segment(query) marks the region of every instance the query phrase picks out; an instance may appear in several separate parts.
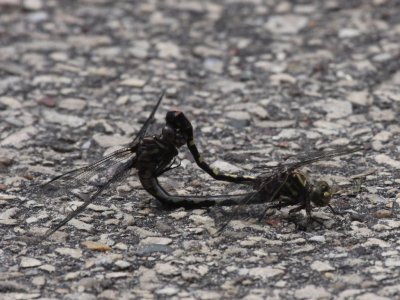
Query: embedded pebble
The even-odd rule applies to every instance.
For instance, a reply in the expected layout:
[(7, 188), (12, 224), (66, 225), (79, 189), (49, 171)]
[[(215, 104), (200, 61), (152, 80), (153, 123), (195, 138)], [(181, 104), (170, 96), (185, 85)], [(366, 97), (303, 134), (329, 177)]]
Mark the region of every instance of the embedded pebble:
[(325, 299), (330, 297), (331, 295), (328, 293), (326, 289), (322, 287), (318, 287), (314, 285), (307, 285), (299, 289), (294, 292), (294, 297), (297, 299)]
[(128, 144), (131, 140), (132, 139), (128, 137), (115, 134), (113, 135), (109, 135), (95, 134), (94, 136), (93, 134), (93, 139), (100, 147), (104, 147), (105, 148), (120, 145)]
[(68, 224), (74, 226), (76, 229), (89, 232), (92, 230), (93, 226), (92, 224), (89, 224), (74, 218), (75, 219), (70, 220)]
[(225, 161), (219, 160), (217, 160), (210, 165), (211, 167), (211, 168), (219, 170), (220, 172), (233, 173), (237, 173), (241, 172), (241, 170), (240, 168)]
[(86, 101), (82, 100), (82, 99), (68, 98), (59, 102), (59, 107), (67, 110), (78, 111), (79, 111), (85, 108), (87, 104), (86, 105)]
[(172, 239), (168, 238), (158, 237), (146, 237), (146, 238), (141, 240), (140, 243), (140, 244), (145, 245), (155, 244), (160, 245), (168, 245), (172, 243)]
[(83, 246), (90, 250), (96, 251), (107, 252), (105, 251), (110, 251), (112, 248), (110, 246), (97, 242), (89, 241), (85, 241), (81, 243)]
[(143, 88), (146, 84), (147, 81), (145, 79), (133, 78), (129, 78), (120, 82), (120, 85), (123, 86), (138, 88)]
[(387, 165), (394, 168), (399, 169), (400, 169), (400, 161), (395, 160), (385, 154), (379, 154), (375, 156), (375, 160), (378, 164), (382, 164)]
[(82, 257), (82, 251), (79, 249), (67, 248), (64, 247), (60, 248), (56, 248), (54, 251), (57, 253), (61, 255), (69, 256), (73, 258), (78, 259)]
[(86, 122), (83, 118), (77, 116), (58, 113), (58, 112), (50, 110), (47, 110), (43, 112), (43, 116), (46, 121), (50, 123), (55, 123), (64, 126), (68, 126), (74, 128), (80, 127), (84, 125)]
[(22, 129), (6, 137), (1, 141), (0, 142), (0, 146), (10, 146), (15, 148), (20, 149), (24, 146), (26, 141), (29, 140), (38, 133), (38, 132), (37, 128), (33, 127), (30, 126)]
[(307, 17), (296, 15), (277, 15), (275, 16), (271, 16), (267, 21), (264, 26), (268, 30), (275, 34), (295, 34), (305, 27), (308, 21)]
[(169, 263), (157, 263), (154, 268), (155, 272), (158, 274), (166, 276), (174, 276), (179, 274), (180, 272), (179, 268)]
[(368, 91), (357, 91), (355, 92), (351, 92), (347, 94), (347, 98), (351, 103), (363, 106), (371, 105), (373, 100)]
[(316, 271), (321, 272), (334, 271), (335, 269), (335, 268), (331, 266), (328, 262), (319, 261), (315, 261), (310, 265), (311, 269), (312, 269)]
[(270, 278), (283, 275), (286, 272), (283, 270), (270, 267), (255, 267), (257, 268), (244, 269), (239, 272), (241, 274), (246, 274), (252, 277), (264, 279)]
[(40, 260), (34, 258), (26, 257), (22, 257), (20, 263), (20, 267), (23, 268), (28, 268), (37, 267), (43, 264), (42, 263)]

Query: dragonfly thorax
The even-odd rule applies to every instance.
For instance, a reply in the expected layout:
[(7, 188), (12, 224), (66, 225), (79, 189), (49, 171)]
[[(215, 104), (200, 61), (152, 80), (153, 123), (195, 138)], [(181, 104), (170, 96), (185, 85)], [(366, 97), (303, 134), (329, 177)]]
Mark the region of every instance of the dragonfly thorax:
[(163, 142), (174, 145), (177, 148), (179, 148), (186, 144), (188, 137), (186, 133), (179, 128), (175, 128), (168, 124), (163, 128), (162, 133), (160, 138)]

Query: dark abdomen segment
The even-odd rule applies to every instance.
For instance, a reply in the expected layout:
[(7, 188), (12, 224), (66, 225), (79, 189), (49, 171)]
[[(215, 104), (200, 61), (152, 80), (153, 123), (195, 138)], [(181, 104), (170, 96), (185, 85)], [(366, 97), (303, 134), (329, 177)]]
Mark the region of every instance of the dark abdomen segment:
[(139, 178), (144, 189), (163, 204), (169, 206), (176, 207), (197, 208), (217, 205), (226, 206), (230, 206), (244, 204), (253, 204), (265, 202), (264, 196), (260, 193), (253, 192), (234, 195), (225, 195), (203, 196), (193, 196), (189, 195), (185, 196), (170, 195), (159, 183), (156, 177), (150, 176), (144, 172), (139, 172)]

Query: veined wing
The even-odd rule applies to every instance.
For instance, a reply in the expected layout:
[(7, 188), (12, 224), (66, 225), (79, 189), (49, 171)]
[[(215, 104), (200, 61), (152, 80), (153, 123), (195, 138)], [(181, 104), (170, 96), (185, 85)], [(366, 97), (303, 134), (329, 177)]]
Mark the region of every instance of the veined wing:
[(39, 187), (42, 192), (55, 195), (64, 193), (71, 190), (82, 188), (86, 186), (97, 187), (102, 185), (113, 177), (117, 170), (123, 166), (128, 162), (133, 160), (136, 156), (135, 148), (123, 148), (113, 152), (110, 154), (92, 164), (72, 170), (61, 175), (57, 176)]
[[(242, 205), (248, 205), (257, 197), (262, 193), (262, 197), (265, 198), (265, 202), (268, 204), (272, 203), (277, 198), (279, 193), (285, 184), (291, 173), (297, 169), (310, 164), (327, 159), (349, 154), (356, 152), (370, 149), (370, 145), (357, 146), (359, 147), (350, 148), (346, 146), (344, 147), (336, 147), (335, 149), (328, 151), (317, 151), (307, 155), (306, 159), (296, 161), (292, 163), (282, 164), (272, 167), (265, 167), (267, 170), (258, 175), (255, 182), (255, 187), (256, 191), (249, 193), (242, 199), (242, 203), (237, 207), (231, 217), (226, 221), (222, 225), (217, 232), (218, 233), (222, 232), (232, 219), (234, 215), (238, 213), (241, 209)], [(264, 218), (268, 209), (268, 205), (259, 219)], [(272, 188), (267, 192), (266, 187)]]
[(83, 167), (72, 170), (61, 175), (57, 176), (46, 183), (40, 186), (41, 190), (48, 193), (59, 194), (68, 190), (84, 187), (85, 185), (96, 186), (101, 186), (103, 180), (109, 180), (114, 174), (116, 169), (123, 165), (128, 161), (131, 161), (133, 156), (135, 155), (138, 143), (142, 140), (154, 118), (155, 113), (161, 102), (165, 93), (163, 91), (149, 116), (134, 139), (128, 147), (117, 150), (94, 163)]
[(44, 240), (55, 232), (84, 210), (90, 204), (105, 190), (111, 185), (119, 181), (126, 176), (135, 165), (137, 159), (136, 154), (137, 146), (144, 137), (148, 128), (153, 120), (155, 113), (163, 98), (164, 93), (163, 91), (157, 103), (149, 116), (137, 135), (128, 147), (120, 149), (108, 155), (94, 163), (65, 173), (54, 178), (42, 186), (42, 190), (46, 192), (60, 193), (77, 188), (89, 187), (93, 188), (89, 191), (89, 195), (85, 200), (83, 195), (72, 193), (85, 202), (75, 210), (70, 213), (60, 222), (54, 227), (48, 230), (40, 240)]
[(153, 122), (155, 113), (157, 110), (165, 94), (165, 91), (162, 91), (161, 95), (160, 95), (158, 100), (156, 104), (151, 113), (145, 122), (136, 136), (130, 145), (132, 145), (139, 141), (143, 139), (148, 129), (152, 122)]
[(271, 167), (265, 167), (267, 170), (263, 172), (259, 175), (259, 178), (264, 178), (266, 179), (279, 173), (286, 172), (290, 172), (294, 171), (294, 170), (313, 163), (324, 160), (357, 152), (370, 149), (370, 145), (364, 145), (362, 146), (358, 146), (351, 148), (347, 146), (340, 146), (328, 151), (317, 151), (307, 154), (305, 159), (301, 159), (291, 163), (281, 164), (277, 166)]
[(90, 195), (85, 197), (85, 196), (78, 194), (74, 194), (75, 196), (84, 201), (77, 209), (69, 213), (62, 221), (58, 223), (47, 231), (41, 238), (40, 236), (40, 242), (46, 239), (80, 213), (88, 206), (105, 190), (111, 185), (122, 180), (125, 176), (129, 174), (129, 172), (132, 168), (135, 162), (136, 157), (132, 156), (123, 163), (117, 166), (111, 178), (104, 182), (100, 185), (98, 185), (94, 191), (92, 191)]

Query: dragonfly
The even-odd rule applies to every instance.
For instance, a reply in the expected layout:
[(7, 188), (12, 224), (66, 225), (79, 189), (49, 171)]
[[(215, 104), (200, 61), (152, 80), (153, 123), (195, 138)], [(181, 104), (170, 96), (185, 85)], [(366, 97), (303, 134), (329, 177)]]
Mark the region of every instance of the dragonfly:
[[(67, 194), (79, 199), (84, 202), (76, 209), (72, 211), (62, 220), (46, 231), (41, 240), (46, 239), (82, 212), (104, 192), (112, 186), (120, 182), (135, 171), (145, 191), (161, 202), (164, 206), (173, 207), (199, 208), (217, 205), (224, 206), (263, 203), (269, 203), (278, 208), (297, 204), (296, 212), (305, 209), (311, 217), (311, 206), (328, 206), (332, 195), (331, 187), (324, 181), (313, 183), (298, 169), (306, 165), (325, 159), (360, 151), (364, 147), (352, 148), (340, 148), (327, 152), (310, 155), (308, 159), (290, 164), (284, 164), (274, 168), (266, 168), (267, 172), (254, 176), (241, 175), (222, 172), (210, 166), (204, 159), (199, 151), (194, 138), (192, 124), (181, 111), (171, 110), (166, 113), (165, 124), (159, 135), (148, 135), (147, 131), (164, 96), (162, 92), (149, 116), (136, 136), (129, 145), (116, 151), (93, 163), (67, 172), (54, 178), (40, 186), (41, 192), (51, 194)], [(240, 194), (214, 195), (207, 196), (187, 195), (171, 195), (160, 184), (158, 179), (161, 175), (178, 166), (177, 161), (178, 151), (185, 143), (198, 166), (215, 180), (223, 181), (250, 186), (252, 191)]]

